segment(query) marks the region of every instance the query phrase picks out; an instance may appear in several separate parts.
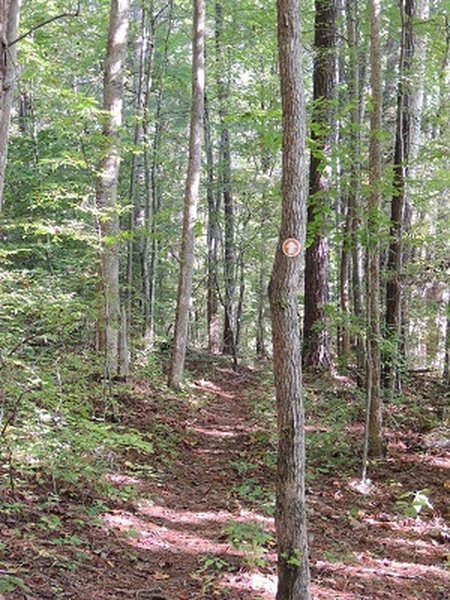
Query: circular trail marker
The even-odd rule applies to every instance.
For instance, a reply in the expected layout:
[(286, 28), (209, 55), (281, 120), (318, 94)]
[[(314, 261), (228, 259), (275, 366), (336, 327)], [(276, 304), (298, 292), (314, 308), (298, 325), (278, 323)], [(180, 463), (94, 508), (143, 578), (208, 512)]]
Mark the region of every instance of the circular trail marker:
[(288, 238), (283, 242), (282, 246), (282, 250), (285, 255), (289, 257), (296, 257), (300, 253), (301, 245), (300, 247), (300, 242), (296, 239), (292, 238)]

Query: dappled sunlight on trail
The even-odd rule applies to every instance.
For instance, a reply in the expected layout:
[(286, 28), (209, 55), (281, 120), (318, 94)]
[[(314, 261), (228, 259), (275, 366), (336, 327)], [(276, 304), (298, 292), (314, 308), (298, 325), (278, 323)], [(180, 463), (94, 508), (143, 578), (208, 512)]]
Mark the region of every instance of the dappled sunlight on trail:
[[(16, 540), (14, 548), (18, 561), (29, 569), (31, 552), (38, 566), (30, 579), (42, 598), (51, 597), (52, 581), (60, 581), (75, 600), (125, 600), (129, 598), (157, 598), (163, 600), (274, 600), (277, 581), (275, 533), (273, 521), (276, 441), (272, 390), (251, 372), (217, 368), (201, 374), (178, 395), (162, 387), (153, 389), (148, 381), (137, 381), (122, 400), (122, 426), (141, 432), (154, 451), (147, 455), (132, 450), (108, 455), (109, 464), (100, 481), (109, 487), (108, 496), (96, 505), (88, 498), (82, 510), (86, 512), (94, 505), (96, 521), (86, 518), (87, 528), (80, 527), (80, 508), (70, 495), (41, 521), (37, 505), (30, 514), (33, 536), (43, 528), (37, 555), (35, 538)], [(324, 417), (333, 391), (320, 383), (312, 391), (313, 401), (306, 428), (311, 449), (307, 485), (310, 560), (314, 600), (447, 600), (450, 576), (447, 568), (450, 533), (445, 523), (448, 480), (443, 464), (448, 455), (445, 448), (423, 450), (421, 434), (390, 430), (387, 458), (371, 464), (372, 485), (365, 496), (349, 485), (358, 476), (353, 464), (347, 466), (346, 459), (357, 453), (364, 428), (359, 417), (345, 422), (345, 447), (336, 435), (334, 421)], [(333, 418), (354, 402), (353, 392), (344, 380), (331, 399)], [(14, 519), (3, 531), (6, 540), (15, 538)], [(422, 489), (420, 513), (415, 514), (413, 500)], [(83, 560), (79, 570), (68, 568), (77, 560)]]
[(163, 550), (175, 553), (180, 552), (199, 556), (208, 553), (223, 555), (234, 554), (231, 545), (212, 541), (206, 537), (187, 532), (185, 527), (186, 523), (183, 523), (184, 527), (171, 528), (175, 522), (178, 526), (178, 521), (164, 525), (145, 520), (132, 513), (118, 512), (120, 513), (103, 515), (103, 520), (106, 525), (123, 533), (128, 537), (128, 542), (132, 547), (148, 550)]

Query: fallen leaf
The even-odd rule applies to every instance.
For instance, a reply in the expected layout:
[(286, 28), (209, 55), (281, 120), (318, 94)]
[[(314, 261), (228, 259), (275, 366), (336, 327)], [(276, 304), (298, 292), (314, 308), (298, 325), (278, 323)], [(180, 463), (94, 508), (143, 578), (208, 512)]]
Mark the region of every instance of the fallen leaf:
[(166, 580), (170, 578), (170, 575), (161, 572), (157, 572), (152, 575), (153, 579), (160, 580)]

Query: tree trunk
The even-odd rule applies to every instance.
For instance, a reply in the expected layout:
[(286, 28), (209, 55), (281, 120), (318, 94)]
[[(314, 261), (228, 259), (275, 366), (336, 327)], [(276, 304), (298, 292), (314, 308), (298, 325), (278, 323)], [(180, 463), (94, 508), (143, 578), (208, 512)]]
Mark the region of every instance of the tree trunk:
[(265, 336), (265, 325), (266, 291), (267, 284), (266, 279), (266, 258), (265, 254), (266, 240), (264, 230), (266, 219), (265, 214), (262, 219), (260, 239), (259, 258), (259, 266), (257, 300), (257, 316), (256, 339), (256, 353), (257, 357), (262, 359), (267, 358), (268, 353), (267, 352)]
[(205, 4), (204, 0), (194, 0), (192, 80), (192, 96), (188, 166), (184, 204), (181, 256), (173, 352), (170, 368), (169, 385), (174, 388), (179, 387), (182, 381), (187, 344), (189, 315), (191, 299), (194, 261), (194, 226), (196, 221), (199, 192), (201, 161), (201, 146), (202, 126), (204, 107), (204, 64)]
[(150, 116), (149, 111), (152, 83), (153, 56), (155, 41), (153, 14), (153, 2), (150, 7), (151, 14), (148, 26), (148, 34), (149, 40), (145, 71), (142, 134), (144, 146), (143, 167), (144, 180), (143, 223), (144, 233), (140, 259), (141, 265), (142, 297), (143, 335), (145, 342), (144, 352), (149, 353), (153, 349), (154, 327), (153, 316), (154, 294), (154, 281), (153, 272), (150, 267), (150, 251), (152, 243), (152, 231), (154, 227), (155, 197), (152, 174), (152, 154), (150, 150), (149, 127)]
[[(153, 50), (152, 40), (150, 40), (150, 49), (147, 57), (147, 47), (149, 43), (149, 35), (146, 24), (146, 12), (143, 5), (136, 7), (135, 21), (138, 29), (134, 46), (134, 67), (137, 71), (134, 87), (135, 104), (134, 111), (135, 122), (133, 136), (133, 144), (136, 149), (143, 141), (143, 126), (145, 114), (145, 106), (146, 92), (151, 84), (151, 78), (146, 78), (146, 59), (148, 63), (148, 70), (151, 70)], [(126, 280), (125, 293), (128, 326), (131, 330), (133, 319), (133, 295), (134, 263), (136, 240), (136, 223), (139, 213), (139, 176), (142, 171), (142, 162), (139, 155), (133, 150), (131, 158), (129, 193), (130, 212), (128, 223), (128, 234)]]
[(220, 131), (219, 174), (219, 188), (223, 197), (224, 217), (224, 282), (225, 286), (224, 303), (224, 319), (223, 346), (222, 350), (224, 354), (235, 354), (235, 333), (233, 329), (234, 310), (235, 274), (235, 247), (234, 202), (231, 189), (231, 163), (229, 133), (226, 121), (228, 96), (228, 86), (224, 79), (226, 68), (222, 39), (223, 25), (223, 4), (219, 0), (215, 5), (216, 30), (215, 31), (217, 83), (219, 109)]
[(415, 108), (413, 104), (414, 76), (413, 72), (414, 64), (415, 41), (414, 21), (417, 16), (417, 0), (402, 0), (401, 5), (402, 29), (402, 36), (399, 73), (399, 83), (397, 101), (397, 118), (393, 173), (393, 191), (391, 209), (390, 241), (388, 255), (386, 293), (386, 305), (385, 326), (390, 348), (383, 361), (383, 385), (392, 393), (395, 389), (399, 389), (399, 349), (402, 330), (403, 276), (403, 239), (406, 220), (407, 196), (407, 179), (411, 154), (411, 144), (414, 127), (414, 118)]
[(206, 155), (207, 181), (208, 225), (207, 239), (208, 249), (207, 268), (208, 272), (207, 277), (207, 321), (208, 351), (213, 354), (218, 354), (220, 350), (220, 346), (218, 300), (218, 287), (217, 267), (219, 236), (219, 224), (220, 194), (216, 194), (214, 188), (214, 166), (210, 124), (207, 98), (205, 97), (204, 131)]
[[(154, 118), (155, 128), (152, 145), (150, 145), (149, 123), (151, 119), (149, 108), (150, 104), (151, 83), (150, 63), (147, 68), (144, 128), (144, 137), (145, 141), (144, 154), (145, 193), (144, 210), (144, 223), (145, 233), (141, 259), (144, 303), (144, 325), (143, 330), (145, 342), (145, 348), (148, 353), (152, 350), (155, 331), (155, 305), (157, 281), (156, 277), (157, 271), (159, 248), (157, 236), (157, 228), (156, 217), (161, 205), (160, 194), (160, 187), (158, 183), (158, 170), (161, 139), (163, 128), (163, 118), (162, 113), (164, 94), (164, 77), (167, 69), (169, 40), (172, 27), (173, 2), (170, 0), (168, 6), (167, 28), (165, 36), (161, 71), (158, 86), (158, 91)], [(154, 24), (152, 19), (152, 31), (154, 28)]]
[(3, 206), (3, 202), (4, 182), (6, 169), (10, 122), (12, 104), (15, 85), (17, 44), (8, 47), (11, 42), (17, 39), (21, 0), (10, 0), (9, 3), (4, 0), (0, 4), (0, 212), (2, 212)]
[(351, 351), (350, 338), (350, 316), (351, 318), (350, 305), (349, 276), (350, 272), (350, 220), (348, 202), (347, 197), (347, 209), (346, 220), (344, 228), (344, 237), (342, 245), (339, 269), (339, 286), (340, 306), (343, 322), (340, 324), (338, 332), (338, 343), (339, 367), (345, 371), (348, 369)]
[(111, 0), (108, 42), (104, 74), (104, 95), (103, 106), (106, 116), (103, 132), (104, 138), (104, 152), (99, 164), (96, 194), (97, 204), (100, 214), (99, 220), (101, 241), (100, 256), (100, 265), (102, 296), (99, 322), (104, 328), (100, 340), (100, 348), (105, 351), (105, 372), (108, 379), (112, 379), (120, 375), (118, 366), (124, 362), (119, 360), (120, 345), (125, 348), (125, 343), (119, 344), (121, 324), (121, 313), (119, 283), (119, 220), (117, 210), (117, 190), (120, 164), (119, 131), (122, 124), (123, 108), (123, 82), (127, 47), (129, 0)]
[(445, 344), (444, 366), (443, 373), (443, 381), (445, 386), (450, 387), (450, 290), (447, 291), (446, 316), (446, 321)]
[[(239, 290), (236, 313), (235, 328), (235, 354), (234, 352), (235, 365), (237, 365), (237, 358), (239, 353), (242, 334), (242, 319), (244, 311), (245, 287), (245, 246), (243, 242), (241, 242), (241, 246), (239, 250), (237, 265), (239, 286)], [(241, 240), (245, 239), (245, 234), (247, 222), (243, 226), (241, 233)]]
[(307, 231), (307, 244), (305, 264), (305, 297), (303, 365), (305, 369), (324, 371), (330, 369), (330, 352), (326, 308), (328, 302), (329, 246), (328, 236), (330, 203), (329, 197), (330, 177), (330, 159), (333, 136), (333, 110), (332, 103), (335, 93), (336, 47), (336, 0), (316, 0), (315, 35), (315, 53), (313, 83), (313, 98), (314, 102), (311, 137), (312, 145), (310, 167)]
[[(349, 204), (351, 251), (351, 269), (353, 312), (357, 326), (361, 322), (363, 315), (363, 306), (361, 276), (361, 257), (359, 235), (361, 224), (361, 209), (359, 205), (360, 197), (359, 191), (360, 185), (360, 136), (362, 112), (361, 87), (363, 83), (360, 79), (360, 57), (359, 38), (357, 29), (358, 13), (358, 6), (356, 0), (349, 0), (347, 12), (347, 32), (349, 43), (350, 56), (349, 61), (349, 93), (352, 103), (349, 148), (351, 159), (349, 178)], [(357, 333), (355, 338), (357, 373), (358, 384), (362, 385), (364, 380), (365, 361), (363, 337), (362, 333)]]
[(346, 79), (348, 95), (347, 101), (350, 105), (350, 124), (348, 136), (348, 184), (345, 215), (345, 222), (340, 264), (340, 296), (341, 310), (344, 320), (341, 329), (339, 353), (339, 361), (342, 368), (347, 369), (353, 348), (356, 348), (357, 380), (362, 385), (364, 379), (365, 363), (363, 333), (351, 334), (351, 323), (359, 329), (363, 315), (363, 305), (361, 275), (362, 268), (361, 261), (360, 235), (362, 212), (360, 192), (360, 174), (361, 156), (360, 145), (362, 113), (362, 92), (364, 85), (361, 69), (361, 58), (363, 54), (361, 46), (361, 37), (358, 27), (358, 3), (354, 0), (346, 0), (345, 5), (346, 35), (348, 46), (348, 58)]
[(367, 243), (366, 273), (367, 289), (367, 402), (368, 424), (367, 438), (368, 442), (367, 452), (373, 456), (381, 456), (383, 451), (381, 387), (380, 380), (380, 319), (379, 296), (380, 283), (379, 270), (379, 229), (382, 181), (381, 160), (381, 145), (380, 136), (382, 129), (382, 83), (380, 37), (380, 0), (369, 0), (370, 35), (371, 99), (369, 158), (369, 187), (367, 229), (368, 238)]
[(278, 418), (278, 446), (276, 502), (276, 524), (278, 551), (278, 579), (277, 600), (309, 600), (311, 596), (306, 527), (304, 421), (302, 372), (301, 368), (302, 352), (298, 311), (298, 299), (302, 270), (302, 256), (288, 257), (282, 251), (282, 242), (288, 238), (296, 238), (304, 246), (305, 203), (306, 193), (304, 177), (306, 160), (305, 155), (306, 119), (303, 92), (302, 55), (300, 29), (300, 13), (298, 0), (277, 0), (279, 57), (283, 122), (282, 161), (282, 209), (279, 241), (274, 261), (269, 289), (273, 336), (274, 370)]

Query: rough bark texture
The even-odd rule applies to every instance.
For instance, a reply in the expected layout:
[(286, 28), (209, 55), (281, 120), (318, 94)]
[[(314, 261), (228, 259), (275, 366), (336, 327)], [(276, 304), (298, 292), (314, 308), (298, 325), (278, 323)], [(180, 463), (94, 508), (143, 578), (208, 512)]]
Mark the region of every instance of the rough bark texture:
[(329, 337), (327, 326), (326, 306), (328, 302), (329, 242), (327, 231), (328, 214), (331, 206), (329, 195), (330, 177), (329, 162), (333, 137), (333, 112), (332, 102), (335, 92), (336, 50), (336, 0), (316, 0), (315, 33), (314, 49), (315, 53), (313, 83), (313, 95), (314, 103), (311, 138), (312, 144), (309, 185), (308, 217), (307, 222), (308, 231), (305, 264), (305, 295), (303, 364), (305, 368), (324, 371), (330, 369), (330, 356)]
[(100, 348), (105, 351), (105, 370), (108, 378), (113, 378), (119, 375), (119, 338), (121, 315), (119, 284), (119, 221), (117, 211), (117, 190), (120, 164), (119, 129), (122, 123), (123, 103), (123, 87), (124, 71), (127, 47), (129, 0), (111, 0), (108, 42), (104, 75), (104, 93), (103, 108), (107, 116), (103, 131), (105, 142), (104, 154), (98, 166), (97, 194), (97, 204), (100, 214), (99, 220), (101, 239), (101, 250), (100, 259), (102, 298), (99, 322), (104, 328), (100, 337)]
[(205, 4), (204, 0), (194, 0), (192, 80), (192, 89), (189, 154), (184, 205), (180, 274), (179, 278), (174, 343), (169, 379), (169, 385), (174, 388), (179, 387), (182, 380), (186, 353), (194, 260), (194, 226), (196, 221), (199, 192), (201, 159), (201, 145), (204, 105), (204, 64)]
[(219, 188), (223, 197), (224, 219), (224, 282), (225, 286), (224, 309), (223, 354), (235, 354), (235, 333), (233, 329), (234, 310), (235, 274), (235, 234), (234, 201), (231, 188), (231, 161), (229, 132), (226, 121), (228, 100), (228, 85), (225, 79), (226, 66), (222, 39), (223, 25), (223, 6), (221, 1), (215, 3), (215, 13), (216, 25), (215, 34), (217, 81), (217, 88), (219, 107), (220, 134), (219, 173)]
[(370, 77), (371, 97), (370, 131), (369, 154), (369, 181), (368, 216), (367, 224), (368, 234), (366, 263), (368, 340), (367, 345), (367, 399), (368, 421), (368, 453), (373, 456), (381, 456), (383, 451), (381, 387), (380, 376), (380, 319), (379, 296), (380, 283), (379, 270), (379, 229), (381, 198), (382, 172), (381, 165), (381, 145), (380, 136), (382, 125), (382, 87), (381, 64), (380, 31), (380, 0), (369, 0), (370, 36), (370, 60), (371, 72)]
[(7, 46), (17, 38), (21, 0), (1, 0), (0, 5), (0, 212), (2, 211), (3, 203), (4, 180), (6, 168), (10, 123), (11, 109), (12, 105), (16, 74), (16, 61), (17, 45)]
[(282, 211), (279, 241), (274, 262), (269, 289), (273, 335), (274, 369), (278, 417), (278, 445), (276, 519), (278, 554), (278, 581), (277, 600), (310, 600), (310, 580), (306, 529), (305, 490), (304, 482), (305, 468), (303, 390), (301, 366), (302, 353), (298, 309), (298, 299), (302, 270), (302, 255), (290, 259), (282, 253), (282, 241), (293, 236), (304, 245), (305, 201), (305, 111), (303, 91), (302, 59), (298, 0), (278, 0), (278, 37), (283, 121), (282, 164)]

